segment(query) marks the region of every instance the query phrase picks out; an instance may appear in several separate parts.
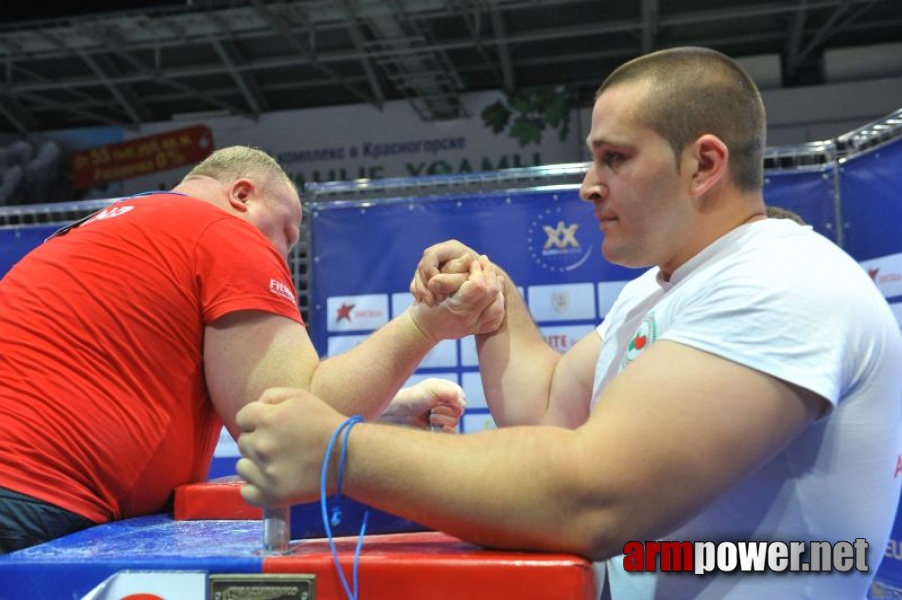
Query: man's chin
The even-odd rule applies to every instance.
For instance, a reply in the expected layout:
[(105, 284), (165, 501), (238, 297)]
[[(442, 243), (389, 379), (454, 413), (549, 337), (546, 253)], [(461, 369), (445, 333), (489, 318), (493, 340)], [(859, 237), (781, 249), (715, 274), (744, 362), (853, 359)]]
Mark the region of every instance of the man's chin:
[(606, 261), (611, 264), (626, 268), (635, 269), (647, 268), (654, 265), (650, 262), (637, 259), (624, 254), (623, 252), (618, 252), (618, 248), (613, 248), (603, 242), (601, 246), (601, 254)]

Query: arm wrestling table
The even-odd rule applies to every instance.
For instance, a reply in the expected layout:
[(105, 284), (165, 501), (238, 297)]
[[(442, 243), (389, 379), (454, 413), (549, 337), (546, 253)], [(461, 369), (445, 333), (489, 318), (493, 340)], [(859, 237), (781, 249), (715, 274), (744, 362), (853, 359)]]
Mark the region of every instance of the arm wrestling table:
[[(236, 481), (214, 481), (176, 489), (174, 515), (154, 515), (105, 524), (0, 558), (0, 600), (31, 598), (46, 600), (214, 600), (267, 599), (342, 600), (346, 598), (327, 540), (323, 536), (318, 502), (291, 507), (292, 541), (287, 552), (279, 555), (263, 553), (261, 511), (242, 502)], [(371, 511), (370, 524), (376, 532), (365, 536), (359, 560), (359, 600), (452, 600), (544, 598), (597, 599), (596, 577), (591, 562), (575, 555), (488, 550), (378, 511)], [(361, 505), (349, 501), (341, 526), (333, 531), (341, 567), (350, 582)], [(354, 530), (351, 538), (343, 528)]]

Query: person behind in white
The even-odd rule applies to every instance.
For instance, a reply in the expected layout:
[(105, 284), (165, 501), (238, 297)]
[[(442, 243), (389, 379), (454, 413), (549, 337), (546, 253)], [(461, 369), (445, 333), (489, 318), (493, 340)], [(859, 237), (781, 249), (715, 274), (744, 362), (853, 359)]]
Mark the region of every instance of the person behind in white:
[[(593, 206), (603, 234), (602, 253), (611, 263), (649, 270), (625, 287), (600, 326), (562, 355), (545, 342), (510, 276), (502, 271), (505, 317), (497, 331), (476, 335), (483, 385), (498, 430), (462, 436), (432, 436), (364, 423), (350, 435), (343, 491), (354, 498), (478, 544), (502, 548), (571, 552), (608, 564), (604, 596), (616, 600), (863, 599), (880, 562), (895, 517), (901, 482), (896, 468), (902, 439), (902, 334), (888, 306), (862, 268), (831, 241), (788, 220), (767, 219), (762, 195), (765, 109), (752, 79), (730, 58), (705, 48), (674, 48), (639, 57), (614, 70), (597, 92), (587, 144), (594, 158), (579, 192)], [(248, 482), (241, 494), (254, 505), (269, 506), (316, 497), (316, 476), (327, 442), (343, 417), (305, 391), (273, 390), (239, 412), (239, 471)], [(631, 573), (624, 570), (624, 545), (633, 540), (710, 541), (851, 542), (867, 540), (866, 571), (819, 573)], [(453, 239), (426, 249), (410, 287), (418, 301), (432, 305), (464, 282), (469, 263), (486, 258)]]

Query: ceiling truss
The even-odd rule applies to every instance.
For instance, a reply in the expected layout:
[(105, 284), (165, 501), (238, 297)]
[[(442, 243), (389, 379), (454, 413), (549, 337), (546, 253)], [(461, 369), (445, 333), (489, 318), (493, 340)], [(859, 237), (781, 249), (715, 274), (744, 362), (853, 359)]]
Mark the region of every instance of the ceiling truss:
[(817, 85), (822, 74), (820, 62), (826, 49), (880, 43), (902, 42), (902, 2), (886, 0), (739, 0), (729, 3), (707, 0), (616, 2), (601, 0), (256, 0), (244, 2), (210, 0), (135, 12), (111, 12), (1, 26), (0, 36), (0, 133), (19, 134), (74, 127), (112, 125), (135, 129), (142, 124), (186, 115), (225, 114), (255, 119), (270, 111), (363, 102), (379, 108), (391, 100), (407, 100), (422, 120), (429, 121), (467, 117), (460, 95), (466, 92), (566, 85), (575, 104), (586, 104), (605, 75), (623, 60), (663, 47), (705, 44), (737, 58), (770, 54), (781, 57), (783, 85)]

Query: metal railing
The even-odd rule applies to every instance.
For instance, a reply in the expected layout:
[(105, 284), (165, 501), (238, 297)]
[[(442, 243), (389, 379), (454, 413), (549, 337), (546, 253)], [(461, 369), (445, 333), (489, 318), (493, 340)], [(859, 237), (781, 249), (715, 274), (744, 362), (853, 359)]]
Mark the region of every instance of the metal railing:
[[(556, 186), (572, 186), (579, 184), (590, 162), (571, 163), (462, 174), (318, 183), (308, 183), (302, 191), (306, 207), (299, 242), (289, 257), (289, 266), (298, 295), (299, 308), (307, 322), (309, 312), (309, 279), (312, 266), (310, 259), (310, 206), (320, 202), (380, 202), (440, 195), (489, 193), (507, 190)], [(834, 169), (843, 162), (857, 155), (872, 151), (902, 136), (902, 108), (885, 117), (830, 140), (796, 145), (766, 148), (764, 155), (765, 171), (792, 169)], [(81, 218), (114, 202), (117, 198), (31, 205), (0, 206), (0, 228), (40, 225), (62, 225)]]

